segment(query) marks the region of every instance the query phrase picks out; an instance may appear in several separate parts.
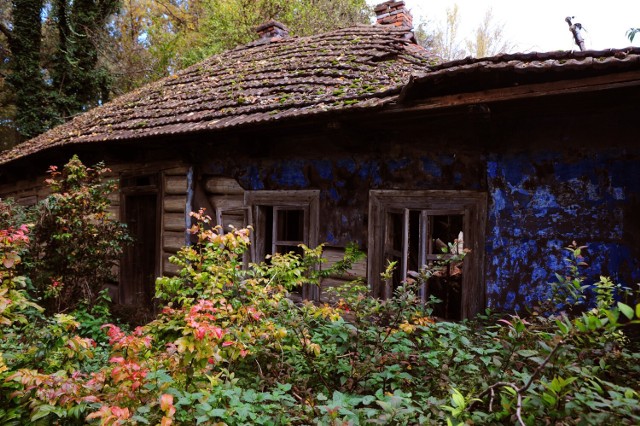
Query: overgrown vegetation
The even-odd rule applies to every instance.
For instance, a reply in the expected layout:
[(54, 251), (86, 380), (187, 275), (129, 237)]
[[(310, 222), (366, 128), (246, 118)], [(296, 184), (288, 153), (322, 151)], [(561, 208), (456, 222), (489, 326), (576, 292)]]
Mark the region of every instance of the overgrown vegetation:
[(0, 145), (0, 149), (10, 148), (17, 142), (33, 137), (74, 116), (142, 85), (173, 73), (208, 56), (257, 39), (255, 27), (271, 19), (280, 20), (290, 28), (293, 35), (305, 35), (368, 22), (370, 10), (364, 0), (115, 0), (12, 0), (0, 3)]
[(109, 100), (110, 91), (109, 76), (103, 64), (99, 63), (98, 40), (105, 34), (107, 21), (120, 5), (118, 0), (13, 0), (0, 7), (0, 48), (5, 46), (3, 60), (6, 65), (8, 88), (14, 91), (15, 108), (6, 111), (0, 119), (5, 126), (9, 120), (23, 139), (33, 137), (83, 111)]
[(80, 304), (73, 313), (44, 314), (29, 288), (39, 271), (20, 268), (36, 230), (4, 222), (0, 236), (0, 318), (2, 339), (0, 343), (0, 422), (4, 424), (231, 424), (526, 424), (637, 424), (640, 420), (640, 357), (623, 332), (629, 324), (638, 323), (640, 308), (624, 302), (625, 292), (605, 277), (588, 287), (579, 274), (583, 249), (574, 245), (568, 249), (567, 268), (552, 286), (557, 298), (531, 312), (528, 317), (487, 314), (461, 323), (433, 321), (430, 304), (422, 305), (417, 294), (418, 282), (404, 284), (389, 301), (370, 298), (363, 283), (355, 283), (337, 294), (337, 305), (294, 304), (287, 296), (288, 290), (303, 284), (317, 284), (322, 276), (343, 271), (361, 255), (350, 247), (345, 260), (330, 268), (322, 264), (322, 248), (304, 248), (304, 255), (274, 255), (268, 262), (243, 268), (243, 254), (249, 243), (249, 229), (222, 231), (211, 227), (205, 212), (198, 212), (191, 230), (198, 242), (179, 251), (171, 260), (181, 268), (178, 276), (158, 278), (157, 295), (163, 307), (155, 320), (131, 332), (113, 323), (103, 298), (91, 307)]
[(112, 272), (123, 250), (123, 245), (130, 241), (125, 227), (107, 214), (110, 202), (107, 196), (116, 189), (115, 182), (103, 178), (108, 169), (101, 163), (92, 168), (85, 167), (75, 155), (60, 172), (54, 165), (49, 170), (49, 178), (46, 182), (53, 193), (31, 212), (33, 219), (33, 235), (29, 259), (29, 265), (35, 293), (50, 312), (65, 312), (76, 307), (80, 301), (92, 306), (97, 300), (100, 292), (106, 284), (117, 282)]

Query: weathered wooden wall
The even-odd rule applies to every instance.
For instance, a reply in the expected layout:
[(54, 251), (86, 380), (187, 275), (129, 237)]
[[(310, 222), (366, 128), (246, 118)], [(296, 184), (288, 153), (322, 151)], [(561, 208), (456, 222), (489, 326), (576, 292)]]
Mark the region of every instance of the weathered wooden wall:
[[(177, 162), (115, 163), (108, 164), (111, 171), (104, 177), (118, 182), (122, 176), (153, 175), (158, 175), (158, 197), (161, 214), (158, 226), (158, 246), (156, 276), (176, 274), (177, 268), (167, 260), (187, 243), (188, 237), (186, 231), (189, 219), (188, 214), (191, 209), (187, 206), (188, 198), (188, 192), (190, 185), (188, 180), (190, 167)], [(17, 183), (0, 185), (0, 198), (13, 198), (20, 204), (27, 206), (42, 200), (51, 193), (44, 181), (47, 177), (44, 175)], [(121, 220), (122, 216), (121, 202), (123, 198), (119, 192), (114, 192), (109, 197), (111, 204), (108, 210), (112, 217)], [(118, 301), (120, 292), (116, 286), (110, 286), (110, 293), (113, 300)], [(118, 274), (117, 268), (114, 273)]]
[[(373, 121), (369, 116), (349, 121), (322, 120), (300, 127), (237, 132), (232, 130), (211, 136), (203, 135), (186, 140), (187, 146), (168, 141), (154, 153), (162, 152), (163, 162), (154, 163), (141, 142), (132, 160), (125, 159), (129, 154), (110, 154), (113, 162), (106, 161), (116, 174), (150, 167), (162, 175), (161, 274), (176, 273), (166, 259), (186, 242), (187, 211), (204, 207), (219, 220), (238, 227), (247, 224), (245, 192), (267, 190), (319, 190), (318, 242), (326, 242), (326, 255), (336, 260), (348, 242), (356, 242), (367, 252), (369, 191), (373, 189), (424, 190), (462, 190), (486, 193), (489, 201), (486, 230), (484, 276), (488, 307), (505, 310), (522, 310), (548, 295), (548, 281), (564, 269), (562, 248), (573, 241), (588, 246), (587, 262), (591, 265), (585, 272), (588, 281), (596, 280), (601, 273), (613, 276), (614, 280), (633, 287), (640, 279), (640, 146), (636, 129), (637, 111), (611, 97), (603, 109), (602, 98), (575, 98), (562, 103), (554, 99), (544, 99), (536, 106), (528, 100), (482, 108), (480, 115), (464, 109), (429, 119), (419, 115), (403, 117), (399, 114)], [(34, 179), (2, 183), (0, 195), (13, 194), (23, 203), (30, 203), (47, 195), (40, 181)], [(354, 268), (353, 276), (365, 276), (366, 266), (361, 263)], [(327, 286), (341, 284), (339, 278), (326, 281)], [(118, 213), (116, 196), (113, 212)], [(193, 180), (188, 179), (193, 165)]]
[(564, 247), (574, 241), (587, 246), (587, 280), (596, 280), (600, 273), (611, 275), (615, 281), (631, 286), (640, 280), (640, 153), (635, 129), (614, 123), (632, 122), (633, 111), (620, 108), (603, 112), (593, 108), (576, 112), (546, 111), (543, 106), (530, 115), (504, 107), (485, 121), (445, 120), (441, 124), (412, 122), (372, 132), (340, 130), (332, 133), (321, 127), (315, 135), (270, 137), (262, 135), (260, 142), (216, 141), (216, 154), (198, 166), (204, 176), (235, 180), (244, 190), (283, 190), (320, 189), (319, 241), (327, 243), (327, 252), (336, 258), (347, 242), (356, 241), (366, 252), (368, 192), (372, 189), (468, 190), (486, 192), (489, 200), (485, 247), (485, 283), (488, 307), (501, 310), (522, 310), (549, 296), (549, 285), (556, 272), (564, 272)]

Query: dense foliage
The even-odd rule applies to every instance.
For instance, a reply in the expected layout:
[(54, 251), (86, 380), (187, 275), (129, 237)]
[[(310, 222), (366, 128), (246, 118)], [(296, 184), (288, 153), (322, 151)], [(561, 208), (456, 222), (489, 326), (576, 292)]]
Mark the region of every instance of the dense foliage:
[[(214, 229), (204, 212), (194, 213), (194, 244), (179, 251), (171, 260), (181, 268), (178, 275), (157, 279), (157, 295), (162, 307), (154, 321), (130, 331), (114, 323), (103, 296), (90, 305), (80, 304), (71, 312), (48, 315), (35, 303), (29, 283), (37, 279), (38, 270), (20, 269), (36, 230), (9, 220), (18, 209), (4, 203), (0, 213), (4, 228), (0, 233), (0, 423), (12, 425), (45, 424), (228, 424), (522, 424), (638, 424), (640, 420), (640, 357), (624, 331), (639, 320), (640, 308), (623, 302), (627, 292), (604, 277), (589, 287), (580, 276), (583, 247), (568, 247), (567, 268), (550, 287), (552, 298), (525, 318), (517, 315), (499, 316), (488, 313), (472, 321), (438, 322), (431, 315), (431, 305), (422, 305), (415, 289), (432, 271), (424, 269), (386, 301), (370, 298), (363, 283), (353, 283), (336, 293), (336, 305), (295, 304), (286, 296), (289, 290), (303, 284), (316, 285), (323, 277), (343, 272), (362, 255), (353, 247), (347, 249), (345, 260), (329, 267), (323, 263), (322, 248), (304, 248), (304, 255), (276, 254), (263, 263), (243, 266), (243, 252), (249, 247), (249, 229)], [(84, 189), (71, 186), (70, 197)]]
[(106, 284), (116, 282), (113, 272), (125, 244), (130, 240), (125, 227), (109, 215), (108, 207), (110, 203), (108, 196), (116, 189), (115, 182), (105, 179), (105, 175), (109, 170), (100, 163), (92, 168), (85, 167), (76, 155), (60, 170), (53, 166), (49, 170), (49, 177), (46, 181), (52, 194), (30, 212), (33, 219), (33, 237), (30, 247), (29, 265), (35, 293), (50, 312), (63, 312), (74, 308), (81, 301), (90, 305), (95, 303)]
[(13, 120), (13, 126), (23, 138), (33, 137), (75, 115), (108, 100), (110, 92), (109, 77), (104, 67), (99, 62), (97, 40), (105, 33), (107, 21), (118, 7), (118, 0), (12, 0), (10, 12), (4, 5), (0, 18), (0, 28), (7, 47), (3, 61), (9, 89), (13, 91), (13, 99), (4, 98), (15, 102), (15, 109), (5, 109), (4, 113), (9, 115), (0, 118), (4, 125)]
[(366, 0), (64, 0), (13, 0), (0, 3), (0, 149), (8, 148), (21, 139), (33, 137), (74, 116), (138, 86), (168, 75), (207, 56), (256, 39), (255, 27), (271, 19), (277, 19), (289, 26), (293, 35), (305, 35), (366, 22), (370, 19)]

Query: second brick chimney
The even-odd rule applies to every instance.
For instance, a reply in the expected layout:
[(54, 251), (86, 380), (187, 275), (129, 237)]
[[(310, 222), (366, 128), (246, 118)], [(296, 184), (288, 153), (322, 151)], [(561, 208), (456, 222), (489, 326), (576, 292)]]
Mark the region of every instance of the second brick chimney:
[(411, 28), (413, 27), (412, 20), (412, 16), (405, 6), (405, 1), (387, 1), (376, 6), (375, 5), (374, 11), (376, 14), (376, 20), (378, 25), (386, 25), (399, 26)]
[(271, 21), (265, 23), (256, 28), (256, 32), (257, 32), (261, 40), (269, 40), (275, 38), (287, 38), (289, 34), (288, 29), (281, 23), (272, 19)]

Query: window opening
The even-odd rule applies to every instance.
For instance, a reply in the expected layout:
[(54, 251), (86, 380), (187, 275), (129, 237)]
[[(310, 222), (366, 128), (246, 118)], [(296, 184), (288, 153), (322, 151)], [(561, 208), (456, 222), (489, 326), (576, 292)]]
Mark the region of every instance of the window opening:
[[(385, 257), (390, 261), (395, 261), (397, 265), (391, 280), (392, 291), (396, 290), (406, 279), (409, 271), (419, 271), (425, 264), (431, 267), (440, 262), (463, 250), (463, 231), (464, 213), (454, 213), (406, 209), (402, 212), (388, 212), (388, 230), (387, 235), (389, 248)], [(462, 275), (462, 264), (459, 262), (447, 264), (442, 270), (436, 272), (421, 288), (421, 296), (424, 303), (432, 296), (442, 301), (434, 306), (434, 315), (449, 319), (461, 319), (460, 315)], [(449, 249), (452, 243), (453, 250)]]
[[(245, 198), (245, 205), (250, 206), (252, 215), (250, 222), (255, 227), (253, 250), (254, 261), (269, 260), (268, 256), (278, 253), (283, 254), (291, 252), (302, 255), (304, 250), (298, 246), (302, 244), (312, 247), (317, 246), (318, 224), (318, 209), (319, 191), (311, 190), (303, 190), (299, 191), (254, 191), (248, 192)], [(293, 298), (316, 299), (320, 296), (317, 288), (310, 286), (305, 287), (293, 292)]]
[(120, 187), (123, 188), (142, 187), (151, 186), (155, 186), (158, 184), (158, 180), (157, 175), (141, 175), (139, 176), (126, 176), (121, 179)]
[[(484, 290), (482, 284), (484, 219), (487, 198), (484, 194), (461, 191), (371, 191), (369, 255), (369, 271), (373, 294), (388, 298), (407, 278), (409, 271), (419, 271), (424, 264), (432, 267), (438, 264), (443, 266), (421, 285), (420, 294), (424, 303), (432, 296), (442, 301), (434, 306), (434, 315), (451, 320), (463, 319), (478, 312), (484, 305)], [(386, 283), (377, 278), (389, 261), (396, 261), (396, 268), (392, 276)], [(465, 249), (472, 249), (463, 261), (444, 262)]]
[(273, 217), (272, 222), (273, 224), (272, 235), (276, 237), (272, 241), (272, 248), (271, 253), (284, 253), (293, 252), (297, 254), (303, 254), (303, 249), (298, 245), (303, 244), (307, 244), (307, 240), (305, 237), (305, 212), (303, 209), (275, 207), (273, 209)]

